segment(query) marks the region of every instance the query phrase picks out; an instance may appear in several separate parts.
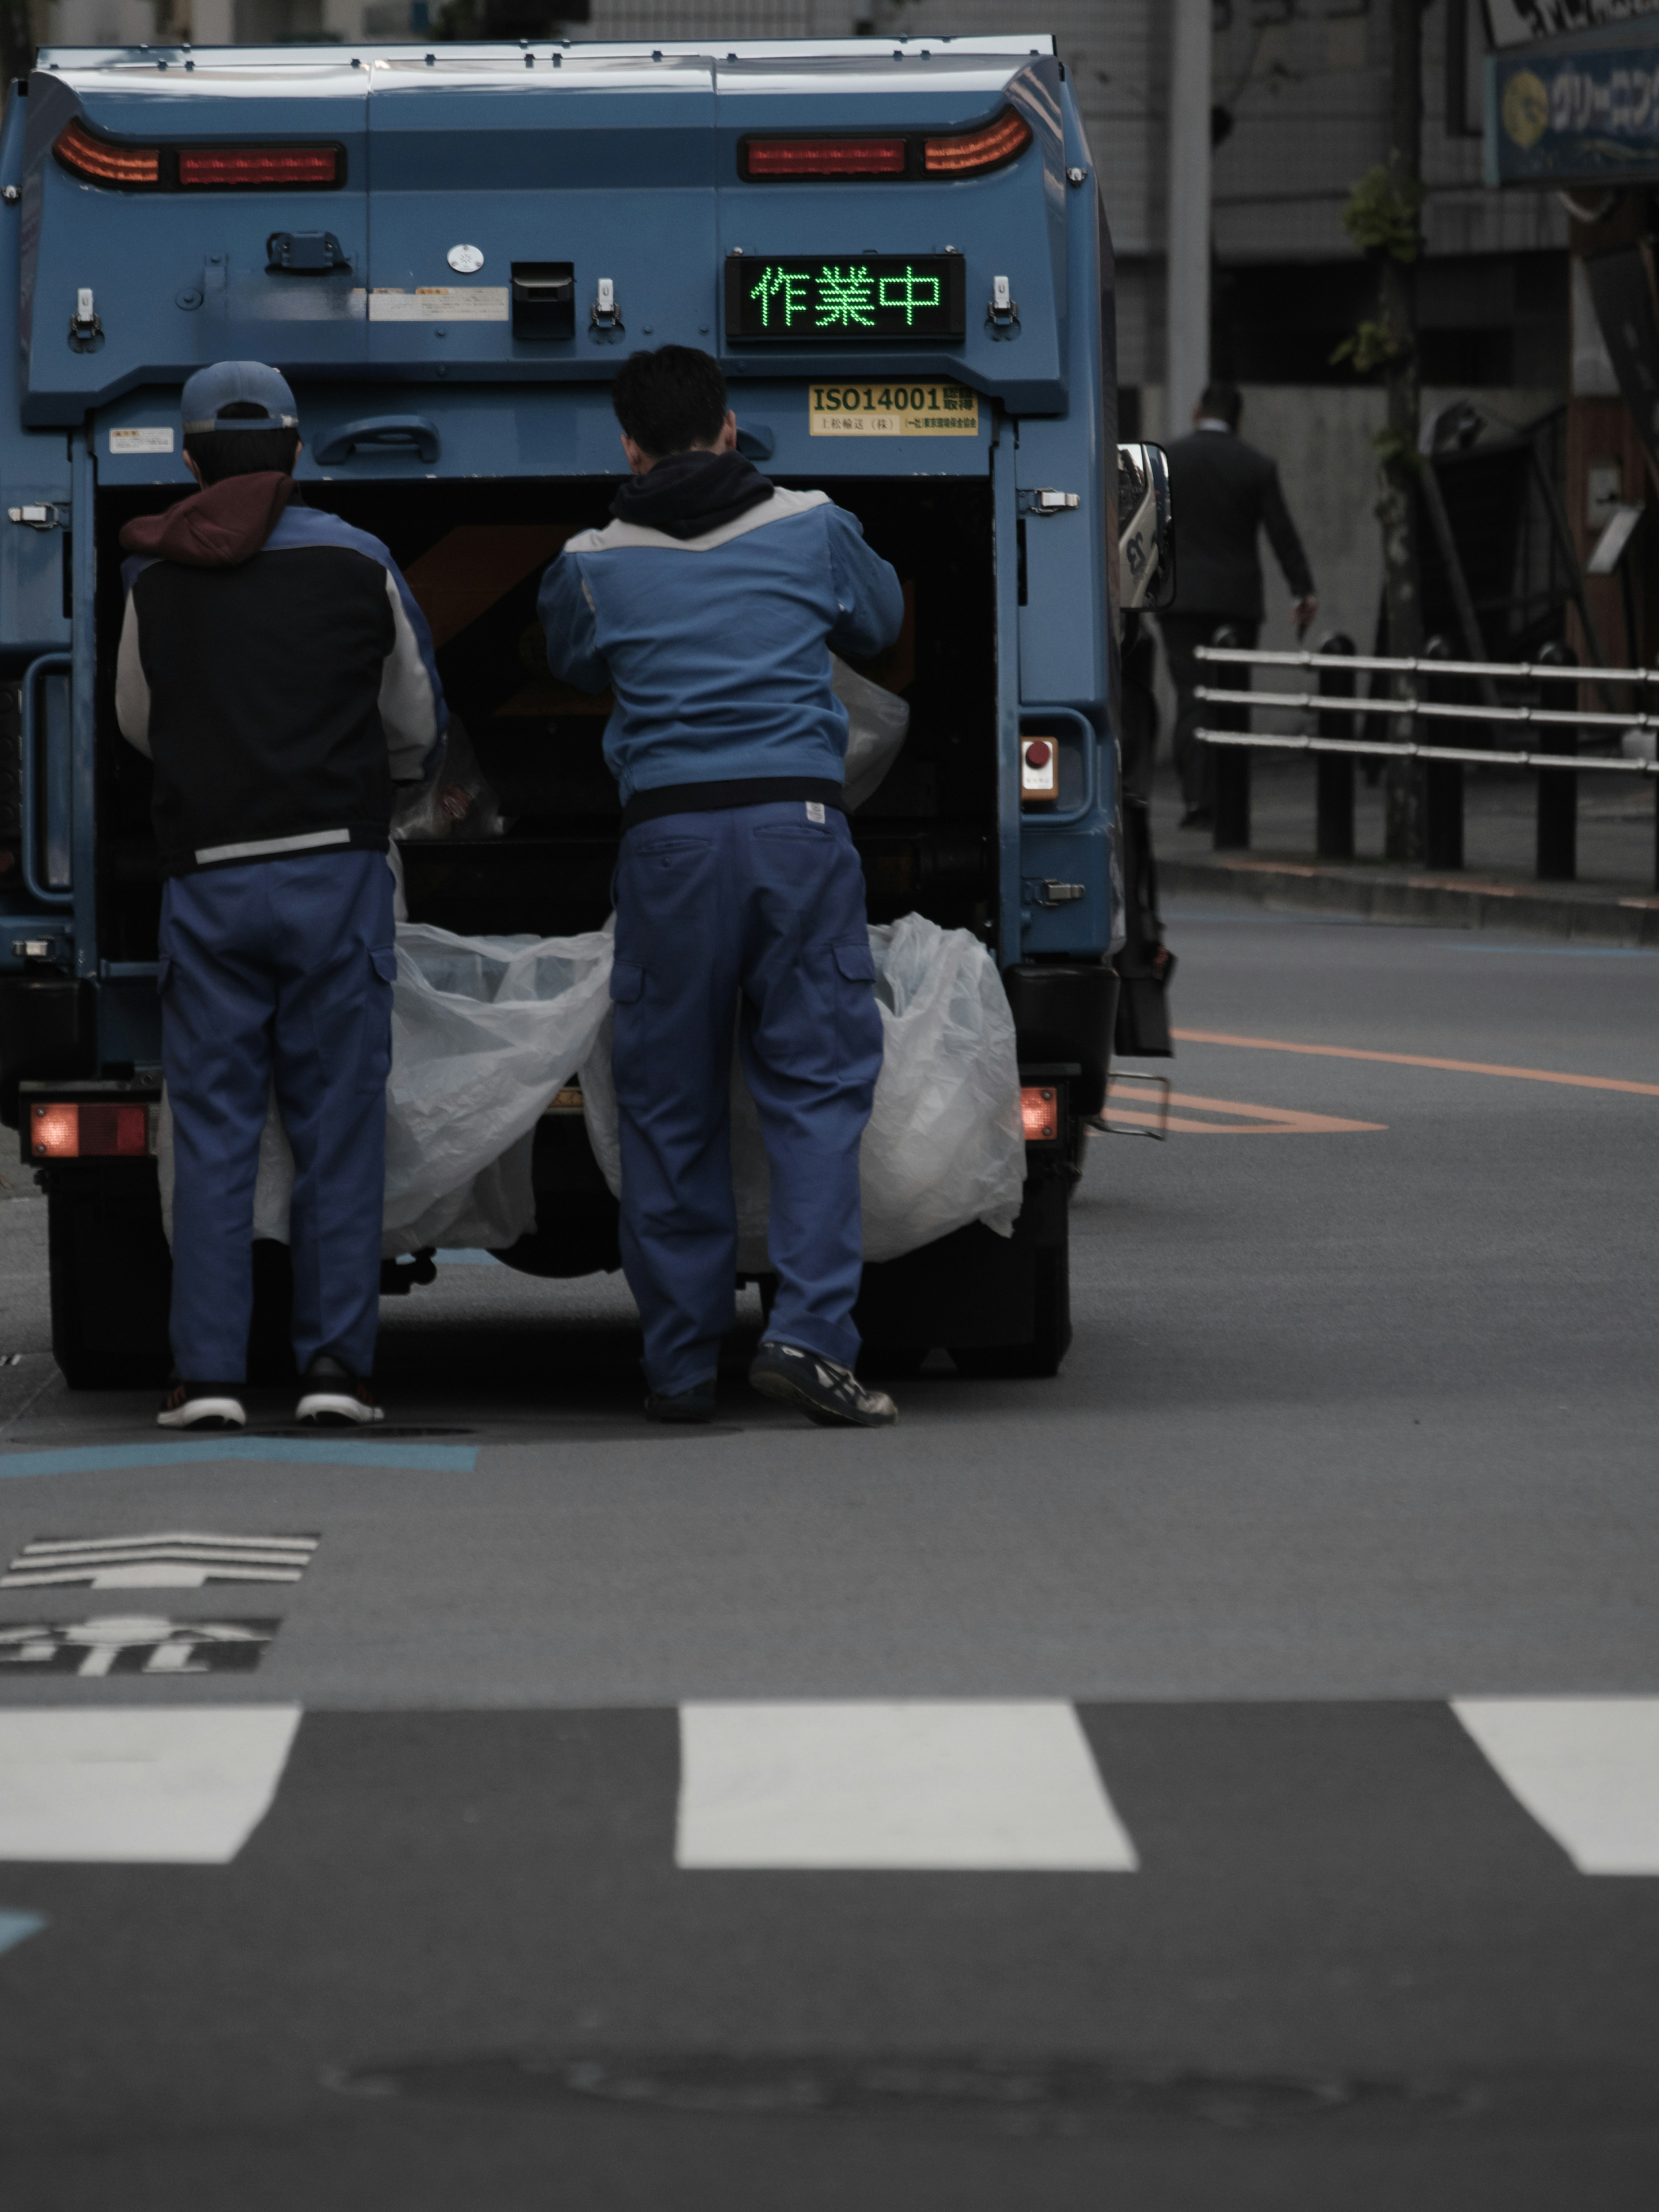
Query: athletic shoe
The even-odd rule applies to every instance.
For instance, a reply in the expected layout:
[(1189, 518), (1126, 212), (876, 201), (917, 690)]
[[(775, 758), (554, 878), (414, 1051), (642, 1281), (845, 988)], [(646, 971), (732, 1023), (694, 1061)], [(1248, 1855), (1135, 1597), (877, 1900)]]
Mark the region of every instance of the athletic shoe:
[(717, 1381), (714, 1378), (678, 1394), (660, 1394), (653, 1389), (643, 1404), (646, 1419), (665, 1424), (699, 1425), (709, 1423), (714, 1417), (717, 1403)]
[(174, 1381), (157, 1417), (158, 1425), (167, 1428), (213, 1431), (240, 1429), (246, 1425), (246, 1412), (240, 1401), (228, 1387)]
[(328, 1428), (371, 1425), (385, 1420), (385, 1412), (376, 1402), (366, 1380), (353, 1376), (343, 1364), (330, 1355), (319, 1354), (313, 1358), (307, 1370), (295, 1417), (301, 1424)]
[(861, 1385), (851, 1370), (821, 1356), (774, 1340), (763, 1340), (748, 1373), (750, 1382), (763, 1395), (800, 1407), (818, 1425), (878, 1427), (896, 1423), (898, 1413), (890, 1396)]

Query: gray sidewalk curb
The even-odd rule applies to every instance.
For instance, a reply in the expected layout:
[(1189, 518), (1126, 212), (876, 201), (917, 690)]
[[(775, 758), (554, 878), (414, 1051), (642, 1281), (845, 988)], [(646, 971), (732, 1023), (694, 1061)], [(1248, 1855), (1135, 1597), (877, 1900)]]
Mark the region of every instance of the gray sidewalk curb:
[(1565, 885), (1556, 887), (1304, 862), (1241, 854), (1158, 859), (1159, 892), (1218, 894), (1260, 904), (1350, 915), (1370, 920), (1470, 929), (1508, 929), (1626, 947), (1659, 946), (1659, 896)]

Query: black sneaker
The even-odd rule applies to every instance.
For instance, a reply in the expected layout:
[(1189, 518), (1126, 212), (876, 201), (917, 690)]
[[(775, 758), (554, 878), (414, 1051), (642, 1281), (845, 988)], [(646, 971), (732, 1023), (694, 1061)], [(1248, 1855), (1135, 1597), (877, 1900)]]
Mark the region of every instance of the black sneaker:
[(304, 1376), (295, 1418), (300, 1424), (319, 1427), (335, 1428), (371, 1425), (385, 1420), (385, 1411), (376, 1402), (367, 1381), (353, 1375), (341, 1362), (326, 1353), (313, 1357)]
[(158, 1426), (212, 1431), (245, 1428), (246, 1414), (234, 1386), (189, 1382), (175, 1378), (157, 1418)]
[(771, 1339), (763, 1341), (748, 1372), (750, 1383), (767, 1397), (799, 1407), (818, 1425), (889, 1426), (896, 1421), (898, 1413), (890, 1397), (860, 1383), (851, 1370), (821, 1356)]
[(713, 1421), (717, 1407), (717, 1379), (711, 1377), (706, 1382), (678, 1394), (660, 1394), (653, 1389), (644, 1402), (644, 1417), (648, 1420), (666, 1424), (702, 1425)]

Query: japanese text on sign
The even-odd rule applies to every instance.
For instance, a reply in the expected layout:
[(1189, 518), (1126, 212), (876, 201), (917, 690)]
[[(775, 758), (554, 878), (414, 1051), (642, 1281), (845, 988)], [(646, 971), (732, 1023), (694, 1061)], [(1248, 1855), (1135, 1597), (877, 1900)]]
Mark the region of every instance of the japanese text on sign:
[(812, 436), (891, 436), (933, 435), (977, 436), (979, 428), (978, 396), (972, 389), (951, 382), (874, 380), (862, 383), (814, 384), (810, 388), (809, 429)]
[(732, 257), (726, 264), (726, 325), (730, 337), (781, 340), (864, 341), (911, 337), (957, 337), (963, 333), (961, 257), (933, 255), (832, 259), (805, 257), (764, 260), (753, 257)]

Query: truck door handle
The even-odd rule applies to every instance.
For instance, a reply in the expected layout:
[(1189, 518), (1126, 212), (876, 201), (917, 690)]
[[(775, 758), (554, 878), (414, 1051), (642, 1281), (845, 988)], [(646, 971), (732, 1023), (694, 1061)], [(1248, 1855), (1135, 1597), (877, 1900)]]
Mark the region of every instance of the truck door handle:
[(46, 908), (68, 908), (74, 904), (73, 888), (48, 889), (38, 880), (36, 871), (39, 768), (36, 758), (36, 701), (42, 678), (52, 674), (70, 677), (73, 665), (71, 654), (60, 653), (40, 656), (27, 670), (21, 684), (21, 770), (22, 798), (21, 860), (24, 880), (30, 895)]
[(441, 448), (440, 431), (429, 419), (416, 416), (383, 416), (354, 422), (331, 434), (317, 449), (314, 459), (320, 466), (343, 462), (359, 453), (402, 454), (412, 452), (425, 464), (437, 460)]

